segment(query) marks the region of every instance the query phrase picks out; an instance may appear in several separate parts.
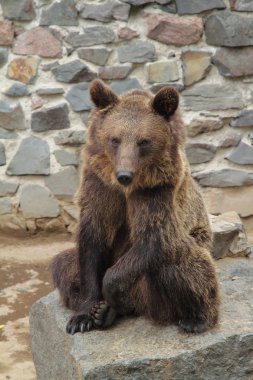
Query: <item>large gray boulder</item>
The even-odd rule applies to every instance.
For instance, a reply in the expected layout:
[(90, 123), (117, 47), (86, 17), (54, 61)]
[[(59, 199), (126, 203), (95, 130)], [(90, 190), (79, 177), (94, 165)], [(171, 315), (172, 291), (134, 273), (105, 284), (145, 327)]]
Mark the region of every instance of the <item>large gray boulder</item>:
[(163, 380), (167, 379), (180, 380), (199, 380), (203, 379), (214, 380), (250, 380), (253, 372), (252, 352), (253, 342), (253, 321), (252, 317), (253, 303), (252, 277), (253, 273), (253, 259), (238, 258), (218, 260), (222, 292), (221, 316), (218, 326), (206, 333), (200, 335), (182, 334), (176, 326), (157, 326), (142, 318), (127, 318), (120, 320), (113, 328), (103, 331), (93, 331), (83, 335), (79, 333), (73, 336), (68, 335), (65, 331), (66, 322), (72, 313), (60, 306), (57, 292), (52, 293), (36, 302), (32, 307), (30, 315), (30, 325), (32, 340), (33, 356), (37, 373), (37, 380), (89, 380)]

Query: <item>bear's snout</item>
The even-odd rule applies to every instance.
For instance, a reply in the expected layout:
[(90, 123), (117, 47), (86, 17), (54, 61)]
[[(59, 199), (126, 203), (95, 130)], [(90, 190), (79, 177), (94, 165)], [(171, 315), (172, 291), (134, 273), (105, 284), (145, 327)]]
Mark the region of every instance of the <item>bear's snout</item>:
[(132, 182), (133, 178), (133, 172), (127, 171), (120, 171), (116, 173), (116, 176), (119, 183), (124, 186), (127, 186)]

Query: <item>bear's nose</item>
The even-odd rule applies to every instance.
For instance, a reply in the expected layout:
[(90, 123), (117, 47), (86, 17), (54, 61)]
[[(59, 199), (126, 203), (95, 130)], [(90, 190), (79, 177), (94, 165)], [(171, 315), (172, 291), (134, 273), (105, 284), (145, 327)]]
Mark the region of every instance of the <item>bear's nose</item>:
[(119, 171), (121, 172), (117, 172), (116, 174), (118, 182), (122, 185), (127, 186), (132, 182), (133, 177), (133, 173), (128, 171)]

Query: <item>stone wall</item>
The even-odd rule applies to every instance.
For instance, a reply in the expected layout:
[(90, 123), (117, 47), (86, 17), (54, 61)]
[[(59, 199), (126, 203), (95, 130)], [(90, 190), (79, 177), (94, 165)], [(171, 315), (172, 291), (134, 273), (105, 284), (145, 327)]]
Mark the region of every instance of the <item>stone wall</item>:
[(78, 186), (80, 154), (85, 138), (87, 116), (91, 106), (88, 95), (88, 84), (95, 76), (103, 79), (118, 93), (131, 88), (145, 88), (155, 92), (168, 83), (178, 88), (181, 93), (181, 105), (188, 130), (187, 154), (192, 166), (193, 175), (202, 186), (209, 211), (216, 214), (232, 210), (237, 211), (242, 217), (249, 218), (253, 215), (253, 75), (253, 2), (246, 0), (108, 0), (104, 1), (46, 0), (0, 0), (1, 7), (0, 28), (0, 78), (1, 82), (0, 115), (0, 229), (7, 231), (27, 231), (33, 233), (41, 230), (73, 232), (79, 214), (73, 203), (73, 197)]

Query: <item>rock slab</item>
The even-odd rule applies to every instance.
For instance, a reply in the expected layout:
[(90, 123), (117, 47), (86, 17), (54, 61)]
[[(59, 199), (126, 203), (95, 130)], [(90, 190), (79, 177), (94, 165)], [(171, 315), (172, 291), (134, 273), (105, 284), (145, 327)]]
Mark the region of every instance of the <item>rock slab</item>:
[(253, 322), (252, 318), (253, 298), (252, 280), (253, 272), (253, 259), (239, 258), (227, 258), (217, 262), (220, 274), (222, 293), (221, 316), (219, 325), (208, 332), (198, 335), (182, 334), (176, 326), (159, 327), (142, 318), (125, 318), (112, 328), (105, 331), (93, 331), (83, 335), (79, 333), (73, 336), (67, 335), (65, 331), (66, 324), (71, 313), (60, 306), (57, 292), (52, 293), (36, 302), (32, 307), (30, 314), (30, 328), (32, 339), (33, 356), (37, 373), (37, 380), (89, 380), (93, 379), (128, 380), (138, 379), (153, 380), (164, 380), (168, 379), (183, 380), (191, 380), (202, 379), (215, 380), (219, 379), (228, 380), (249, 380), (253, 370), (252, 350), (253, 342)]

